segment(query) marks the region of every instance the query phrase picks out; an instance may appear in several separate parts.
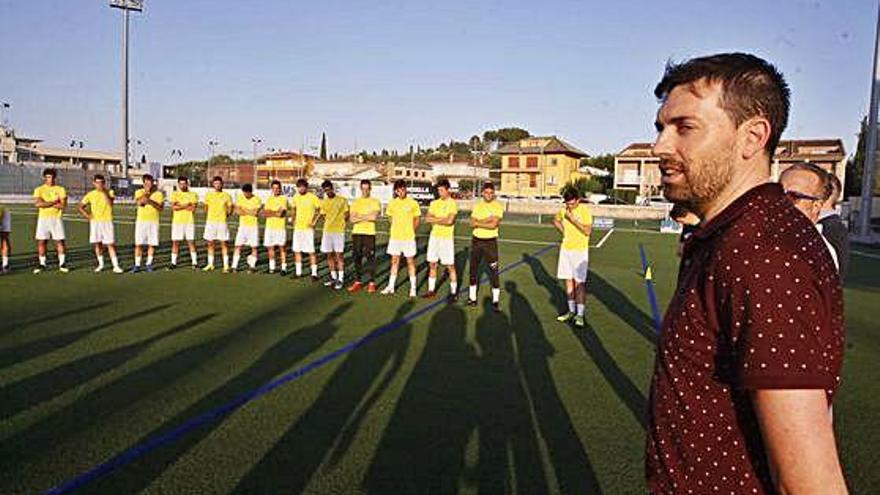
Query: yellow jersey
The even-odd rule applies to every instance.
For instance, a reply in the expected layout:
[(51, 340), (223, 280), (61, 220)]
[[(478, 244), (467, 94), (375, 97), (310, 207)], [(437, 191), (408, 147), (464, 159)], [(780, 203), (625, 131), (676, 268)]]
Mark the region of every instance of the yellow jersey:
[[(277, 196), (270, 196), (267, 200), (265, 206), (265, 210), (276, 212), (287, 211), (288, 207), (288, 198), (282, 194)], [(267, 217), (266, 222), (266, 230), (285, 230), (285, 216), (281, 216), (279, 217)]]
[(346, 220), (345, 215), (348, 211), (348, 204), (346, 199), (336, 194), (333, 198), (325, 197), (321, 203), (321, 212), (324, 216), (324, 231), (330, 233), (345, 233)]
[[(437, 199), (431, 202), (428, 209), (428, 214), (440, 218), (445, 218), (451, 215), (456, 216), (458, 209), (456, 202), (450, 198), (448, 199)], [(432, 224), (431, 236), (444, 239), (452, 239), (454, 236), (454, 222), (453, 225), (444, 225)]]
[[(198, 197), (197, 193), (190, 191), (185, 192), (181, 191), (174, 191), (171, 195), (171, 203), (176, 203), (181, 206), (198, 205)], [(173, 212), (172, 219), (172, 224), (179, 224), (186, 225), (194, 223), (194, 212), (187, 210), (178, 210)]]
[(295, 209), (294, 230), (307, 230), (312, 229), (312, 221), (316, 211), (320, 208), (320, 199), (314, 194), (310, 192), (304, 194), (295, 194), (292, 199), (291, 203)]
[(386, 209), (386, 216), (390, 217), (391, 221), (390, 234), (390, 240), (396, 240), (407, 241), (415, 239), (415, 232), (413, 226), (413, 219), (419, 217), (421, 213), (420, 207), (414, 199), (408, 197), (403, 199), (395, 198), (390, 201)]
[[(499, 219), (503, 218), (504, 210), (500, 202), (496, 200), (489, 202), (481, 200), (474, 205), (471, 215), (471, 218), (478, 220), (485, 220), (490, 217), (494, 217)], [(473, 237), (480, 239), (490, 239), (497, 238), (499, 234), (499, 229), (474, 228), (472, 233)]]
[[(583, 251), (589, 249), (589, 241), (590, 237), (586, 235), (565, 217), (566, 209), (564, 206), (556, 215), (556, 220), (560, 221), (563, 225), (563, 238), (561, 248), (567, 250), (574, 250)], [(579, 223), (587, 225), (592, 225), (592, 215), (588, 207), (584, 204), (580, 204), (570, 213)]]
[[(53, 202), (67, 197), (66, 190), (60, 185), (50, 186), (44, 184), (36, 188), (33, 193), (33, 198), (38, 198), (48, 202)], [(53, 208), (39, 208), (38, 218), (61, 218), (62, 214), (62, 210), (57, 208), (51, 207)]]
[(251, 210), (255, 213), (251, 214), (239, 214), (239, 226), (243, 226), (254, 227), (258, 226), (258, 218), (256, 214), (262, 204), (262, 202), (258, 196), (252, 194), (251, 198), (246, 198), (244, 194), (241, 194), (237, 199), (237, 206), (244, 209)]
[(115, 197), (112, 190), (107, 190), (106, 194), (97, 190), (92, 190), (83, 197), (81, 201), (81, 205), (90, 205), (91, 220), (99, 222), (113, 221), (112, 212), (112, 205), (107, 196), (108, 194), (110, 199)]
[(211, 190), (205, 194), (204, 202), (207, 207), (207, 215), (206, 222), (213, 223), (225, 223), (228, 215), (228, 207), (233, 204), (232, 198), (230, 194), (224, 191)]
[[(367, 198), (362, 197), (353, 201), (350, 207), (351, 213), (363, 216), (373, 213), (379, 213), (381, 210), (381, 204), (379, 200), (371, 197)], [(363, 222), (354, 223), (352, 229), (352, 234), (375, 235), (375, 222), (371, 221), (361, 221)]]
[[(145, 204), (147, 205), (137, 207), (136, 222), (143, 222), (158, 223), (160, 219), (160, 210), (150, 204)], [(149, 195), (149, 199), (159, 204), (164, 203), (164, 194), (160, 191), (156, 190)], [(135, 192), (135, 199), (136, 201), (148, 194), (145, 189), (141, 188)]]

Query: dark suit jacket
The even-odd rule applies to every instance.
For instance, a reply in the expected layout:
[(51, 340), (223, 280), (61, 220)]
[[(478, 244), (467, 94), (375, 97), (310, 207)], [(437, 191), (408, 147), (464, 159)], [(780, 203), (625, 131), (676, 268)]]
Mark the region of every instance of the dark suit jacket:
[(822, 234), (832, 245), (836, 252), (840, 269), (840, 277), (842, 282), (845, 278), (849, 260), (849, 244), (847, 228), (839, 215), (835, 213), (819, 220), (818, 224), (822, 225)]

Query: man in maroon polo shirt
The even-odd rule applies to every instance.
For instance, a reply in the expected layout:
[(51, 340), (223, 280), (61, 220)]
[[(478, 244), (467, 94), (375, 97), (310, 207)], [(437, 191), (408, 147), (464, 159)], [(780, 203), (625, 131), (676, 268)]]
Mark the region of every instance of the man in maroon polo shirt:
[(654, 494), (723, 494), (807, 493), (838, 494), (847, 492), (838, 458), (829, 410), (839, 379), (844, 340), (842, 291), (830, 256), (812, 223), (794, 207), (778, 184), (769, 183), (771, 157), (788, 120), (789, 90), (781, 74), (764, 60), (747, 54), (719, 54), (669, 66), (654, 92), (662, 104), (656, 120), (658, 134), (653, 151), (659, 158), (665, 197), (694, 211), (701, 219), (701, 227), (685, 244), (676, 292), (665, 315), (651, 387), (646, 460), (648, 487)]

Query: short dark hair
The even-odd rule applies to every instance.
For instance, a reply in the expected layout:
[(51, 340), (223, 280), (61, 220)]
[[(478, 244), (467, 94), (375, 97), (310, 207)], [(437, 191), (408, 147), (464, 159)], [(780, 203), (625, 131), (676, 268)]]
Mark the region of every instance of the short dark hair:
[(395, 191), (402, 188), (406, 188), (406, 181), (402, 180), (403, 179), (399, 179), (394, 182), (393, 187)]
[(221, 183), (223, 182), (223, 178), (220, 176), (214, 176), (211, 182), (220, 181)]
[(828, 173), (832, 191), (829, 197), (833, 198), (835, 206), (840, 199), (842, 191), (842, 184), (839, 178), (832, 172)]
[(47, 168), (49, 169), (44, 169), (42, 176), (44, 176), (44, 177), (48, 175), (53, 177), (54, 178), (58, 177), (57, 176), (57, 172), (56, 170), (52, 168)]
[(296, 181), (296, 186), (299, 187), (301, 186), (308, 187), (308, 182), (306, 179), (302, 178), (301, 178)]
[(180, 182), (189, 182), (189, 181), (188, 177), (184, 176), (180, 176), (182, 177), (178, 177), (177, 181)]
[(142, 178), (144, 180), (156, 181), (152, 175), (148, 174), (144, 174)]
[(333, 187), (333, 183), (329, 180), (324, 180), (321, 184), (321, 189), (330, 188), (332, 189)]
[(563, 200), (566, 202), (570, 201), (574, 199), (580, 199), (580, 191), (574, 187), (570, 187), (565, 189), (563, 192)]
[(436, 186), (437, 188), (442, 187), (447, 188), (445, 189), (450, 189), (450, 183), (448, 179), (444, 178), (437, 180)]
[(105, 178), (104, 176), (100, 174), (96, 174), (93, 179), (95, 181), (101, 181), (106, 182)]
[(280, 187), (281, 187), (281, 182), (278, 180), (273, 180), (270, 185), (270, 187), (277, 185)]
[(362, 179), (360, 182), (361, 187), (363, 185), (365, 185), (372, 186), (372, 182), (368, 179)]
[(251, 184), (244, 184), (241, 188), (242, 191), (245, 192), (253, 192), (253, 188)]
[(771, 159), (787, 125), (790, 106), (790, 90), (783, 76), (775, 66), (756, 56), (744, 53), (725, 53), (695, 58), (679, 64), (668, 62), (663, 77), (654, 90), (655, 97), (664, 101), (673, 89), (681, 85), (691, 85), (702, 80), (712, 83), (721, 83), (722, 89), (721, 106), (737, 127), (747, 120), (757, 116), (763, 116), (770, 122), (771, 132), (765, 148)]
[(819, 166), (813, 163), (803, 162), (798, 162), (785, 169), (780, 175), (780, 180), (787, 173), (794, 171), (804, 171), (812, 173), (819, 179), (822, 192), (821, 199), (826, 200), (830, 197), (833, 191), (830, 176), (828, 172)]
[(491, 189), (491, 190), (495, 190), (495, 186), (493, 182), (491, 181), (485, 181), (482, 186), (482, 190)]

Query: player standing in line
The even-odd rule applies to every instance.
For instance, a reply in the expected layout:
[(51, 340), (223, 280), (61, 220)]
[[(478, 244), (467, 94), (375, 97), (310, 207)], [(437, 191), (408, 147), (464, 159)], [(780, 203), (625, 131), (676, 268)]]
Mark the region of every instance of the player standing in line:
[(320, 199), (314, 194), (308, 191), (308, 183), (306, 179), (301, 178), (296, 181), (297, 193), (292, 198), (291, 203), (294, 213), (294, 228), (292, 246), (295, 262), (295, 273), (296, 277), (302, 276), (302, 253), (308, 253), (310, 262), (312, 281), (318, 281), (317, 257), (315, 252), (314, 239), (314, 226), (317, 220), (320, 206)]
[(483, 199), (476, 203), (471, 214), (472, 242), (470, 257), (469, 290), (468, 305), (477, 306), (477, 289), (479, 281), (479, 269), (483, 260), (487, 262), (492, 291), (492, 307), (496, 312), (500, 312), (500, 299), (499, 260), (497, 240), (499, 233), (499, 226), (503, 216), (504, 208), (495, 198), (495, 190), (493, 182), (484, 182), (482, 189), (482, 195)]
[(143, 246), (147, 247), (146, 271), (151, 273), (155, 249), (159, 244), (159, 229), (160, 213), (164, 207), (164, 194), (157, 189), (154, 178), (147, 173), (143, 178), (143, 187), (135, 192), (135, 201), (137, 205), (137, 211), (135, 229), (134, 264), (130, 273), (136, 273), (140, 271), (142, 260)]
[(171, 236), (172, 241), (171, 254), (171, 263), (166, 267), (170, 270), (176, 269), (178, 259), (180, 242), (185, 240), (188, 245), (192, 270), (197, 269), (198, 259), (195, 241), (195, 230), (194, 213), (198, 204), (198, 194), (189, 190), (189, 182), (187, 177), (180, 177), (177, 182), (178, 190), (171, 193), (171, 205), (173, 210)]
[(321, 252), (326, 255), (329, 272), (329, 280), (323, 285), (331, 286), (336, 290), (343, 289), (344, 271), (345, 227), (349, 209), (347, 200), (335, 193), (334, 187), (331, 181), (325, 180), (321, 185), (324, 195), (320, 208), (320, 215), (324, 218), (324, 222), (321, 245)]
[(573, 320), (576, 327), (584, 327), (585, 323), (584, 319), (586, 295), (586, 282), (588, 275), (589, 249), (589, 242), (593, 222), (592, 215), (588, 207), (580, 202), (580, 195), (576, 188), (570, 187), (563, 191), (564, 206), (557, 214), (554, 219), (554, 225), (563, 236), (560, 247), (557, 271), (557, 278), (565, 281), (568, 300), (568, 312), (558, 316), (557, 321), (566, 322)]
[(203, 237), (207, 242), (207, 264), (202, 270), (206, 272), (215, 270), (214, 259), (214, 249), (215, 241), (219, 241), (223, 258), (223, 273), (229, 273), (229, 261), (227, 241), (229, 240), (227, 217), (232, 213), (233, 207), (232, 197), (227, 192), (223, 191), (223, 181), (221, 177), (215, 176), (212, 181), (213, 190), (205, 194), (204, 203), (207, 214)]
[(360, 181), (361, 197), (351, 203), (349, 219), (353, 225), (352, 230), (352, 248), (356, 279), (348, 289), (349, 293), (357, 293), (362, 287), (361, 280), (364, 266), (363, 262), (366, 258), (366, 272), (368, 277), (367, 292), (373, 294), (376, 290), (375, 278), (376, 264), (375, 250), (376, 240), (375, 221), (381, 211), (381, 204), (379, 200), (371, 197), (371, 182), (366, 179)]
[(43, 173), (44, 184), (36, 188), (33, 193), (34, 203), (39, 210), (35, 238), (37, 242), (38, 266), (32, 271), (35, 275), (47, 269), (47, 240), (54, 240), (58, 256), (60, 273), (67, 273), (68, 269), (65, 265), (66, 252), (65, 243), (65, 233), (62, 218), (63, 212), (67, 205), (67, 194), (65, 188), (56, 184), (57, 173), (55, 169), (46, 169)]
[(450, 185), (448, 179), (442, 179), (437, 182), (436, 187), (439, 198), (431, 202), (425, 219), (427, 223), (432, 224), (427, 250), (427, 259), (429, 266), (428, 291), (424, 297), (431, 298), (436, 295), (436, 289), (438, 266), (438, 262), (445, 267), (449, 276), (450, 285), (449, 302), (455, 302), (457, 298), (458, 283), (455, 264), (454, 231), (455, 219), (458, 212), (457, 203), (451, 198)]
[(285, 218), (287, 214), (288, 204), (288, 198), (282, 194), (282, 189), (280, 181), (274, 179), (271, 184), (272, 195), (267, 200), (264, 208), (262, 209), (261, 214), (266, 220), (266, 225), (264, 233), (264, 245), (267, 249), (269, 261), (269, 273), (274, 275), (276, 266), (275, 255), (276, 248), (278, 248), (281, 261), (281, 273), (285, 275), (287, 270), (286, 253), (286, 227)]
[(0, 205), (0, 256), (2, 256), (2, 265), (0, 265), (0, 275), (9, 271), (9, 255), (11, 251), (10, 234), (11, 236), (11, 212), (4, 206)]
[(252, 184), (244, 184), (241, 189), (243, 194), (237, 198), (235, 210), (239, 217), (239, 226), (236, 235), (232, 266), (232, 271), (236, 272), (240, 259), (242, 247), (246, 245), (251, 247), (251, 254), (246, 258), (250, 273), (255, 271), (258, 258), (259, 234), (259, 225), (258, 216), (262, 206), (262, 202), (259, 197), (253, 194)]
[(415, 232), (419, 225), (421, 213), (420, 207), (414, 199), (407, 197), (407, 187), (405, 181), (397, 180), (394, 184), (394, 190), (396, 197), (387, 205), (386, 214), (391, 220), (391, 225), (387, 253), (392, 256), (389, 280), (388, 286), (381, 293), (385, 295), (394, 294), (397, 274), (401, 255), (406, 258), (410, 285), (409, 297), (416, 297), (417, 278), (414, 258), (417, 252)]
[(124, 273), (119, 264), (116, 250), (112, 210), (115, 196), (112, 190), (106, 187), (105, 178), (101, 175), (94, 175), (94, 189), (85, 195), (78, 206), (78, 210), (83, 217), (89, 220), (89, 241), (93, 244), (97, 262), (96, 272), (102, 271), (104, 267), (103, 249), (106, 247), (112, 263), (114, 273)]

